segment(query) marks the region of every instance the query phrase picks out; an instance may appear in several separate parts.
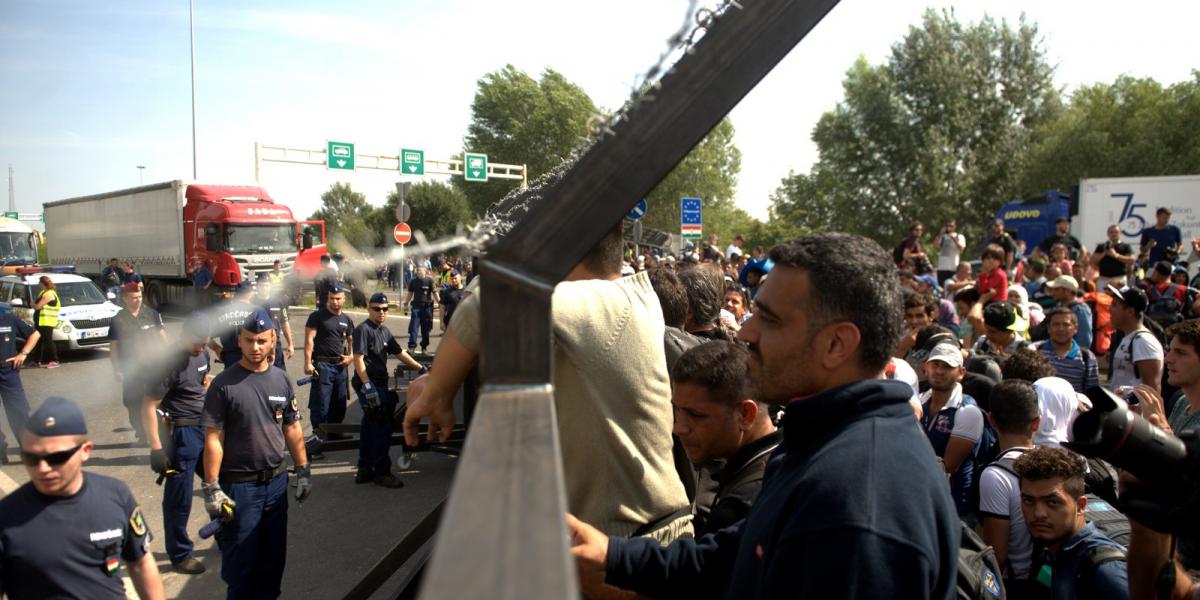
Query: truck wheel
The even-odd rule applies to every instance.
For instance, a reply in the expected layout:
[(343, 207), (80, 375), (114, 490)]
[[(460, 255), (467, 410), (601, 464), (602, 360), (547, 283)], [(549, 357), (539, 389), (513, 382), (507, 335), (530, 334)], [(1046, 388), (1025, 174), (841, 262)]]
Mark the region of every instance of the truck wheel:
[(164, 300), (164, 291), (162, 288), (162, 284), (156, 281), (152, 281), (145, 285), (144, 299), (145, 303), (150, 307), (156, 310), (160, 310)]

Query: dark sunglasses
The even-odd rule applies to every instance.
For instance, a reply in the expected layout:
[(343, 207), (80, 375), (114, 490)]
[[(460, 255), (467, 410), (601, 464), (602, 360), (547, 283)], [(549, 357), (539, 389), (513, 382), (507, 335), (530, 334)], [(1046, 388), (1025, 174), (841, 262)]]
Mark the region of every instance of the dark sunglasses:
[(389, 311), (389, 307), (385, 306), (372, 306), (368, 308), (370, 311), (383, 312), (387, 312)]
[(26, 466), (35, 467), (43, 460), (51, 467), (56, 467), (60, 466), (69, 460), (82, 448), (83, 443), (70, 449), (52, 453), (44, 454), (38, 454), (22, 451), (21, 456), (22, 461)]

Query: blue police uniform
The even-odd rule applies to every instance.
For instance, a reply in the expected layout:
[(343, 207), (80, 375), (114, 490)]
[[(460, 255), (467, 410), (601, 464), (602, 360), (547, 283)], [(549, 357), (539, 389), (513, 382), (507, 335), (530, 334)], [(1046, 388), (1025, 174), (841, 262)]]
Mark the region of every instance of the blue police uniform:
[[(401, 353), (403, 349), (386, 326), (367, 320), (357, 326), (353, 336), (354, 354), (363, 354), (368, 380), (379, 395), (380, 406), (369, 414), (364, 410), (361, 425), (358, 466), (359, 472), (368, 471), (378, 475), (390, 474), (390, 440), (393, 430), (392, 418), (396, 402), (388, 388), (387, 356)], [(360, 406), (366, 406), (366, 393), (358, 377), (354, 377), (354, 386)], [(387, 299), (379, 294), (371, 298), (370, 303), (386, 303)]]
[[(215, 312), (214, 319), (215, 334), (221, 343), (220, 358), (226, 369), (241, 360), (242, 354), (237, 343), (238, 331), (242, 323), (258, 309), (255, 305), (236, 299), (231, 299), (221, 304)], [(237, 293), (242, 293), (250, 287), (248, 283), (242, 282), (235, 289)]]
[(432, 327), (432, 318), (435, 289), (435, 284), (432, 277), (427, 276), (423, 278), (413, 278), (408, 287), (408, 291), (412, 292), (411, 311), (408, 345), (410, 351), (417, 347), (418, 333), (420, 333), (420, 344), (422, 352), (426, 351), (429, 344), (429, 337)]
[[(273, 366), (263, 372), (253, 372), (236, 363), (227, 366), (211, 383), (207, 392), (201, 422), (204, 428), (224, 431), (223, 454), (219, 474), (220, 489), (236, 503), (231, 522), (225, 523), (216, 537), (222, 556), (222, 578), (228, 586), (227, 598), (277, 598), (281, 592), (281, 583), (286, 562), (288, 490), (285, 457), (288, 449), (282, 429), (300, 420), (292, 383), (285, 372)], [(258, 333), (271, 329), (270, 316), (260, 309), (246, 321)]]
[[(122, 599), (126, 597), (119, 569), (122, 558), (128, 563), (138, 561), (149, 551), (151, 533), (129, 488), (120, 480), (84, 472), (82, 487), (71, 496), (46, 496), (28, 482), (0, 501), (0, 594), (12, 600), (55, 598)], [(86, 424), (79, 406), (65, 399), (51, 397), (28, 419), (27, 430), (35, 436), (86, 435)]]
[(323, 307), (308, 317), (304, 328), (317, 330), (313, 340), (312, 357), (313, 365), (318, 375), (312, 386), (309, 402), (311, 424), (314, 430), (323, 423), (340, 423), (344, 420), (348, 397), (348, 378), (346, 366), (339, 363), (347, 352), (346, 343), (353, 335), (354, 323), (344, 312), (335, 315)]
[[(30, 325), (8, 312), (3, 312), (0, 316), (0, 398), (3, 402), (5, 414), (14, 437), (19, 439), (20, 433), (25, 426), (30, 412), (30, 407), (20, 377), (20, 369), (14, 368), (8, 360), (18, 354), (18, 340), (22, 343), (32, 335), (35, 330)], [(7, 463), (7, 441), (0, 427), (0, 462)]]
[(166, 414), (170, 434), (164, 445), (175, 473), (166, 477), (162, 502), (164, 521), (165, 546), (172, 563), (179, 563), (193, 555), (193, 543), (186, 531), (193, 499), (193, 478), (204, 448), (204, 432), (200, 425), (200, 418), (205, 402), (204, 378), (209, 374), (210, 365), (207, 351), (202, 351), (199, 357), (183, 350), (177, 351), (163, 376), (147, 390), (147, 395), (163, 400), (159, 408)]
[(261, 299), (259, 305), (268, 311), (272, 319), (276, 333), (276, 344), (275, 351), (274, 366), (286, 370), (284, 349), (286, 341), (283, 332), (284, 327), (289, 326), (287, 320), (287, 308), (281, 300)]
[(140, 443), (145, 443), (146, 438), (141, 419), (141, 410), (145, 395), (147, 380), (144, 367), (151, 362), (161, 348), (161, 332), (164, 326), (160, 315), (152, 308), (142, 305), (136, 317), (125, 307), (113, 319), (110, 329), (110, 338), (118, 342), (117, 350), (118, 360), (122, 373), (122, 388), (123, 402), (127, 409), (131, 425)]

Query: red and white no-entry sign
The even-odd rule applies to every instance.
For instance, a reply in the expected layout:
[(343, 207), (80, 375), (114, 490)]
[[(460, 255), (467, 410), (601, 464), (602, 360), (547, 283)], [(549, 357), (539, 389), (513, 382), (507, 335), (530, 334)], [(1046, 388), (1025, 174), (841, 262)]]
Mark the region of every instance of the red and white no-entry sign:
[(407, 244), (412, 239), (412, 231), (410, 226), (406, 223), (399, 223), (394, 227), (393, 236), (396, 242), (401, 245)]

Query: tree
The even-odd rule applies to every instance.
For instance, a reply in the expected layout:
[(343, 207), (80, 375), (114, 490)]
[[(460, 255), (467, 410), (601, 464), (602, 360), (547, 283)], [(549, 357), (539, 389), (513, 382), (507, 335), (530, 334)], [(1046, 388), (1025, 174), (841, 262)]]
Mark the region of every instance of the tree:
[[(457, 188), (438, 182), (425, 181), (413, 185), (406, 196), (405, 201), (412, 211), (408, 222), (415, 231), (421, 231), (428, 239), (434, 239), (455, 233), (459, 226), (470, 226), (474, 221), (468, 203), (467, 197)], [(394, 191), (388, 194), (385, 207), (378, 209), (376, 214), (380, 216), (380, 221), (386, 229), (388, 241), (395, 222), (395, 209), (398, 204), (398, 195)]]
[(704, 233), (716, 233), (725, 241), (734, 235), (747, 233), (734, 228), (749, 226), (747, 222), (754, 219), (734, 206), (733, 195), (740, 170), (741, 153), (734, 143), (734, 127), (726, 116), (647, 196), (647, 213), (645, 217), (645, 226), (672, 232), (680, 232), (680, 198), (698, 197), (703, 200)]
[(332, 251), (347, 250), (339, 246), (345, 244), (361, 251), (379, 246), (383, 234), (367, 224), (376, 209), (369, 204), (362, 193), (354, 192), (348, 183), (333, 183), (329, 189), (321, 195), (322, 207), (308, 219), (325, 221), (329, 245)]
[[(464, 142), (466, 151), (486, 153), (493, 162), (527, 165), (527, 179), (532, 180), (558, 165), (586, 140), (588, 119), (598, 111), (590, 97), (580, 88), (552, 69), (546, 69), (538, 82), (512, 65), (507, 65), (502, 70), (484, 75), (479, 81), (472, 107), (472, 118)], [(455, 177), (452, 185), (465, 195), (472, 213), (479, 215), (513, 188), (517, 182), (510, 180), (495, 180), (484, 183), (466, 181), (460, 177)]]
[(846, 73), (843, 101), (820, 119), (813, 133), (820, 158), (805, 181), (790, 176), (776, 193), (779, 215), (792, 214), (810, 201), (818, 205), (800, 214), (805, 228), (821, 227), (864, 234), (891, 247), (915, 219), (933, 224), (954, 216), (970, 239), (979, 241), (986, 221), (1002, 203), (1021, 196), (1020, 179), (1034, 129), (1052, 120), (1062, 108), (1035, 25), (1022, 21), (1014, 28), (986, 17), (977, 24), (961, 25), (950, 12), (926, 11), (920, 27), (912, 27), (903, 40), (893, 46), (887, 63), (873, 67), (860, 57)]
[(1193, 80), (1181, 82), (1165, 88), (1154, 80), (1121, 76), (1113, 84), (1099, 83), (1077, 89), (1071, 96), (1069, 105), (1060, 118), (1041, 127), (1037, 132), (1039, 140), (1031, 152), (1022, 186), (1028, 195), (1051, 189), (1068, 190), (1082, 178), (1169, 175), (1200, 173), (1200, 71), (1193, 71)]

